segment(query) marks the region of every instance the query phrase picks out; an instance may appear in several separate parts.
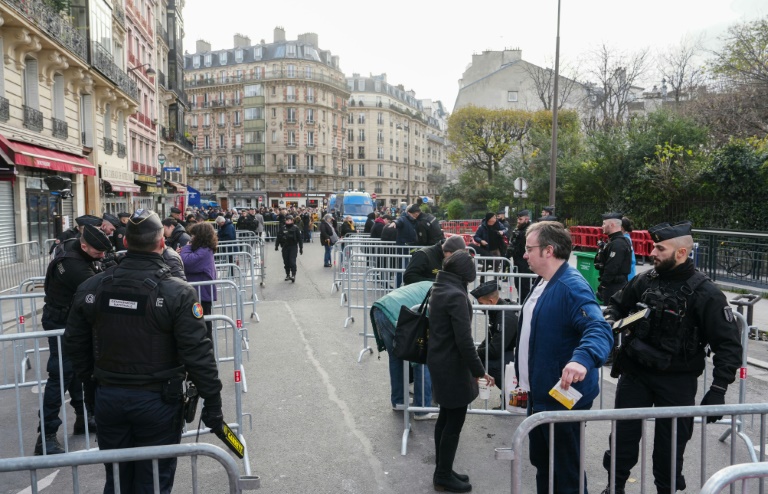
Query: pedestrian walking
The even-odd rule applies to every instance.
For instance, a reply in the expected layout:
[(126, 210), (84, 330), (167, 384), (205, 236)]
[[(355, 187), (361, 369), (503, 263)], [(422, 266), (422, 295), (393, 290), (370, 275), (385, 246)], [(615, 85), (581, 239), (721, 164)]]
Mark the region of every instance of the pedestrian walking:
[(276, 241), (275, 251), (277, 251), (278, 247), (282, 247), (282, 255), (286, 276), (285, 281), (291, 280), (292, 284), (295, 280), (297, 269), (297, 254), (303, 255), (303, 235), (300, 229), (294, 223), (293, 215), (287, 214), (284, 223), (278, 233)]

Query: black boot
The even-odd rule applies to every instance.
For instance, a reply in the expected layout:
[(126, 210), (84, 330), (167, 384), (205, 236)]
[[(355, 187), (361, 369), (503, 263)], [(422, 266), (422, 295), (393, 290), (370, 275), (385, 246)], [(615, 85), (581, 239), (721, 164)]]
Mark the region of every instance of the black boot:
[[(45, 454), (49, 455), (65, 453), (65, 450), (59, 442), (55, 433), (45, 435)], [(38, 435), (37, 441), (35, 446), (34, 453), (37, 457), (44, 454), (43, 447), (43, 440), (42, 435)]]
[(291, 277), (290, 272), (286, 271), (286, 276), (284, 280), (286, 281), (291, 280)]
[[(76, 415), (76, 418), (73, 429), (73, 435), (81, 435), (85, 434), (85, 422), (84, 415)], [(90, 434), (95, 434), (97, 431), (97, 427), (94, 416), (91, 413), (88, 417), (88, 429)]]
[(472, 485), (455, 477), (452, 469), (454, 460), (460, 437), (458, 434), (449, 434), (442, 437), (438, 446), (439, 450), (437, 454), (438, 464), (433, 477), (433, 483), (435, 490), (440, 491), (463, 493), (472, 491)]
[(295, 283), (295, 281), (296, 273), (294, 273), (296, 272), (292, 273), (290, 279), (291, 277), (291, 282), (294, 283)]
[[(469, 482), (469, 476), (465, 474), (460, 474), (452, 470), (451, 472), (454, 477), (459, 480), (463, 482)], [(440, 439), (436, 438), (436, 466), (439, 465), (439, 460), (440, 456), (439, 449)]]

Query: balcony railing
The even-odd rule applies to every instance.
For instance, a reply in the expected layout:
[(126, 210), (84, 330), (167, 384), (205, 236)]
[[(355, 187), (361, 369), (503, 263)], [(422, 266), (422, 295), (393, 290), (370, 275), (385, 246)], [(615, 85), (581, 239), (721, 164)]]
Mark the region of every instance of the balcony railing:
[(168, 35), (167, 31), (160, 21), (156, 21), (156, 31), (159, 37), (161, 37), (165, 42), (167, 46), (169, 43)]
[[(174, 143), (180, 146), (190, 153), (193, 153), (194, 147), (193, 143), (182, 134), (174, 129), (165, 128), (164, 126), (161, 126), (161, 136), (165, 141)], [(207, 150), (210, 152), (210, 149)]]
[(112, 155), (114, 150), (114, 143), (112, 139), (108, 138), (104, 138), (104, 150), (107, 155)]
[(227, 149), (222, 147), (218, 147), (216, 151), (216, 154), (222, 155), (226, 155), (227, 153)]
[(9, 117), (9, 101), (7, 98), (0, 96), (0, 120), (4, 121), (8, 121)]
[(62, 139), (68, 139), (68, 125), (66, 121), (60, 120), (52, 117), (52, 133), (54, 137)]
[(161, 71), (157, 70), (157, 72), (158, 84), (162, 87), (167, 88), (166, 82), (166, 78), (165, 74)]
[(225, 175), (226, 173), (226, 167), (216, 167), (214, 168), (213, 169), (213, 173), (217, 175)]
[(36, 25), (48, 35), (52, 37), (61, 43), (83, 60), (87, 60), (87, 49), (86, 40), (77, 31), (75, 27), (41, 0), (6, 0), (5, 2)]
[(43, 129), (43, 114), (39, 110), (29, 107), (22, 104), (24, 116), (24, 127), (34, 131), (41, 132)]
[(252, 165), (248, 166), (243, 166), (244, 173), (249, 174), (261, 174), (265, 173), (265, 165)]
[(114, 18), (117, 20), (120, 25), (124, 27), (126, 26), (125, 19), (125, 13), (121, 6), (116, 4), (113, 4), (113, 10), (112, 10)]
[(113, 82), (133, 99), (138, 101), (138, 93), (137, 84), (132, 80), (128, 76), (124, 71), (114, 64), (112, 56), (98, 43), (92, 42), (92, 65), (96, 68), (105, 76)]
[(255, 77), (250, 74), (244, 74), (241, 76), (235, 76), (208, 78), (200, 77), (196, 79), (189, 79), (186, 83), (186, 87), (199, 87), (226, 84), (232, 84), (251, 81), (260, 81), (287, 78), (294, 81), (303, 80), (323, 83), (332, 86), (345, 92), (349, 93), (344, 77), (340, 79), (330, 77), (326, 75), (314, 73), (309, 77), (304, 73), (298, 74), (294, 77), (288, 77), (288, 71), (277, 70), (267, 72), (264, 77)]
[(126, 148), (125, 144), (117, 142), (117, 154), (118, 158), (124, 158), (126, 155)]

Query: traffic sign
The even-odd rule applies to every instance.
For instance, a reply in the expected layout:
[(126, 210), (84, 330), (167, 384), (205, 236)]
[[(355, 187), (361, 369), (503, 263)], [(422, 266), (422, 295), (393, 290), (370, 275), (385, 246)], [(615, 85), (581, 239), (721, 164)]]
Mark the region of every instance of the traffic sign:
[(159, 156), (157, 157), (159, 165), (162, 166), (164, 165), (166, 161), (166, 157), (163, 153), (157, 155)]
[(425, 196), (425, 197), (422, 198), (422, 202), (425, 203), (425, 204), (429, 202), (429, 198)]
[(514, 184), (515, 190), (520, 191), (518, 192), (523, 192), (527, 190), (528, 186), (527, 180), (521, 177), (519, 177), (515, 179)]
[(180, 167), (164, 167), (163, 170), (165, 172), (180, 172)]
[(376, 199), (377, 197), (376, 193), (372, 193), (371, 196), (372, 199)]

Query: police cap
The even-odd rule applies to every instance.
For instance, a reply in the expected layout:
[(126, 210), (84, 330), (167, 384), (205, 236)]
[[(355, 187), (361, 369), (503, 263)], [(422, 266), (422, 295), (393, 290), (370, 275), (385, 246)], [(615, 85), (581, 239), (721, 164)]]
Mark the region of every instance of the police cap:
[(294, 216), (290, 214), (289, 214), (285, 216), (285, 220), (288, 221), (288, 220), (292, 221), (294, 220)]
[(100, 227), (103, 221), (102, 218), (92, 215), (83, 215), (76, 218), (75, 221), (78, 226), (92, 225), (92, 226)]
[(469, 293), (477, 299), (488, 295), (494, 292), (499, 291), (499, 287), (496, 281), (488, 281), (481, 284)]
[(522, 217), (526, 216), (530, 217), (530, 211), (526, 209), (519, 211), (516, 213), (517, 217)]
[(181, 214), (181, 210), (180, 209), (176, 207), (172, 207), (170, 211), (175, 214)]
[(621, 220), (623, 215), (620, 213), (613, 212), (609, 212), (609, 213), (602, 214), (602, 219), (604, 220), (613, 219), (617, 219)]
[(101, 252), (109, 251), (112, 247), (112, 243), (105, 233), (100, 229), (90, 224), (85, 224), (82, 235), (82, 239), (93, 248)]
[(103, 216), (103, 220), (108, 222), (112, 224), (115, 228), (121, 226), (121, 222), (118, 217), (115, 216), (109, 213), (104, 213)]
[(662, 223), (649, 228), (648, 232), (654, 242), (660, 242), (674, 238), (691, 235), (692, 223), (687, 220), (673, 224), (667, 223)]
[(407, 208), (407, 212), (410, 213), (419, 213), (421, 212), (421, 208), (419, 204), (416, 203), (411, 205)]
[(131, 217), (131, 213), (123, 212), (119, 212), (117, 216), (122, 219), (123, 218), (129, 218)]
[(545, 206), (541, 209), (548, 212), (551, 214), (554, 213), (555, 207), (553, 206)]
[(127, 225), (126, 231), (128, 235), (139, 235), (147, 233), (155, 232), (162, 229), (162, 224), (157, 214), (153, 211), (149, 209), (137, 209), (130, 218)]

